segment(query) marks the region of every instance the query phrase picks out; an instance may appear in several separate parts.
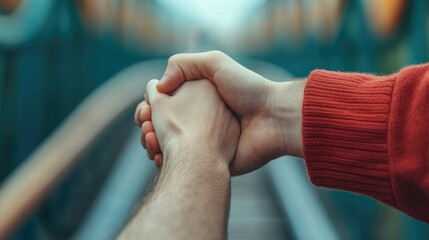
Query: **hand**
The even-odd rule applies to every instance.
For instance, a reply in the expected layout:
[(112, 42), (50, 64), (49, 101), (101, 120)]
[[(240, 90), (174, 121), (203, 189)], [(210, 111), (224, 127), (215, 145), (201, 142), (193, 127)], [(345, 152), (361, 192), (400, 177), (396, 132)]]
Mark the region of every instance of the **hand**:
[[(174, 161), (174, 158), (169, 159), (169, 155), (185, 151), (189, 154), (201, 154), (201, 157), (209, 159), (213, 157), (218, 159), (220, 158), (225, 160), (225, 166), (227, 167), (234, 156), (240, 133), (240, 127), (237, 119), (226, 106), (216, 90), (213, 84), (206, 80), (186, 83), (172, 96), (158, 92), (156, 88), (157, 80), (151, 80), (147, 86), (147, 100), (142, 103), (146, 110), (145, 115), (149, 113), (142, 125), (145, 145), (156, 145), (156, 149), (147, 147), (149, 156), (154, 158), (158, 163), (163, 160), (159, 154), (163, 152), (164, 164), (169, 164), (169, 161)], [(147, 120), (151, 117), (151, 121)]]
[(240, 133), (240, 127), (237, 119), (224, 103), (213, 84), (206, 80), (185, 83), (174, 95), (159, 93), (156, 88), (157, 80), (152, 80), (147, 85), (145, 99), (138, 107), (135, 116), (136, 122), (142, 126), (143, 143), (147, 148), (149, 157), (159, 162), (163, 161), (162, 169), (151, 194), (145, 199), (145, 203), (131, 222), (120, 235), (120, 239), (223, 239), (226, 235), (230, 198), (230, 180), (229, 165), (235, 153)]
[[(302, 154), (300, 135), (300, 110), (301, 106), (299, 102), (289, 101), (283, 88), (286, 84), (275, 83), (245, 68), (223, 53), (215, 51), (206, 53), (188, 54), (180, 54), (172, 56), (169, 60), (165, 74), (157, 86), (158, 92), (173, 93), (184, 81), (206, 78), (216, 85), (218, 91), (225, 102), (238, 117), (241, 125), (241, 133), (236, 154), (230, 166), (231, 174), (236, 175), (252, 171), (262, 166), (271, 160), (286, 154), (298, 156)], [(135, 113), (143, 120), (150, 120), (150, 107), (142, 109), (140, 105)], [(292, 126), (291, 120), (286, 119), (292, 115), (288, 113), (293, 111), (298, 117), (296, 126)], [(148, 141), (148, 145), (155, 146), (150, 142), (156, 142), (156, 135), (152, 141)], [(294, 103), (290, 111), (288, 107), (289, 102)], [(302, 86), (296, 94), (302, 95)], [(136, 122), (142, 121), (136, 118)]]

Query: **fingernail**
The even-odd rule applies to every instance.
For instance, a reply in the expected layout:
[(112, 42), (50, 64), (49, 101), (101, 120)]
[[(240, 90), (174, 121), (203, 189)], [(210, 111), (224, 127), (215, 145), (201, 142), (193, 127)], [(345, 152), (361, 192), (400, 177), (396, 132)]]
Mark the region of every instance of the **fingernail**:
[(141, 112), (140, 111), (138, 118), (137, 122), (138, 120), (137, 124), (139, 128), (141, 128), (143, 123), (141, 116)]
[(147, 106), (143, 106), (140, 111), (139, 116), (139, 120), (142, 126), (143, 123), (143, 119), (142, 121), (143, 117), (143, 113), (146, 107)]

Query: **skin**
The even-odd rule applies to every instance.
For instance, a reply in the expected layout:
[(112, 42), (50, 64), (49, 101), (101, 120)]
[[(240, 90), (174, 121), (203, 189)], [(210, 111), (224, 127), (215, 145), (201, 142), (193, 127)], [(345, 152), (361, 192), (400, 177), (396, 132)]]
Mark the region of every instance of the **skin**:
[[(158, 92), (173, 96), (177, 95), (190, 81), (195, 82), (202, 78), (208, 79), (216, 88), (219, 94), (225, 103), (238, 119), (241, 130), (236, 151), (232, 161), (229, 165), (230, 173), (234, 175), (246, 173), (257, 169), (278, 156), (287, 155), (302, 157), (302, 137), (301, 133), (302, 115), (302, 106), (306, 80), (277, 83), (268, 80), (245, 68), (220, 51), (191, 54), (181, 54), (175, 55), (169, 59), (166, 71), (160, 82), (155, 84)], [(168, 140), (157, 128), (157, 124), (166, 124), (158, 122), (153, 111), (160, 106), (156, 106), (150, 101), (150, 97), (146, 96), (144, 101), (137, 106), (135, 114), (135, 122), (142, 127), (142, 144), (147, 150), (148, 156), (155, 160), (156, 164), (164, 171), (168, 152), (163, 147), (163, 142)], [(208, 173), (215, 173), (217, 168), (209, 169), (200, 176), (199, 180), (213, 181)], [(199, 143), (206, 140), (202, 135), (201, 138), (195, 138), (194, 145), (202, 151), (206, 148)], [(190, 107), (201, 104), (194, 99), (182, 104)], [(210, 227), (216, 227), (218, 230), (220, 225), (200, 226), (201, 231), (206, 232), (210, 231)], [(200, 161), (183, 161), (182, 165), (193, 164), (205, 164)], [(177, 216), (184, 220), (194, 214), (185, 214)], [(226, 210), (219, 207), (217, 212), (213, 209), (212, 215)], [(215, 196), (211, 196), (211, 200), (218, 203), (220, 199)], [(171, 144), (171, 148), (180, 148), (180, 143), (177, 147)], [(227, 142), (229, 138), (224, 138), (219, 140)], [(193, 199), (186, 199), (185, 202), (193, 202)], [(207, 201), (205, 207), (209, 207), (211, 203)], [(181, 180), (183, 174), (176, 177)], [(173, 222), (178, 219), (167, 219)], [(223, 151), (219, 147), (217, 151)], [(190, 224), (187, 228), (193, 228)], [(221, 224), (219, 220), (216, 224)]]
[[(228, 167), (235, 154), (240, 132), (240, 127), (237, 119), (224, 103), (213, 84), (206, 80), (185, 83), (173, 96), (159, 92), (156, 88), (158, 81), (152, 79), (147, 86), (146, 100), (142, 107), (151, 105), (144, 113), (150, 115), (151, 123), (142, 124), (142, 131), (146, 133), (142, 140), (146, 146), (155, 145), (162, 152), (163, 164), (158, 180), (152, 192), (136, 215), (120, 235), (118, 239), (220, 239), (225, 238), (230, 195), (230, 176)], [(162, 154), (154, 155), (154, 151), (148, 149), (148, 154), (155, 159)]]
[(169, 59), (166, 71), (160, 82), (152, 80), (148, 83), (145, 100), (137, 106), (134, 117), (136, 123), (142, 130), (141, 143), (147, 150), (147, 154), (161, 170), (157, 184), (143, 206), (121, 234), (119, 239), (221, 239), (226, 237), (226, 222), (229, 208), (230, 192), (230, 176), (246, 173), (259, 168), (271, 160), (283, 155), (302, 156), (301, 112), (305, 81), (273, 82), (245, 68), (221, 52), (214, 52), (175, 55)]
[[(216, 51), (175, 55), (170, 58), (164, 75), (156, 87), (159, 92), (173, 94), (185, 82), (204, 78), (210, 80), (216, 87), (221, 97), (238, 118), (240, 122), (241, 132), (236, 154), (230, 165), (230, 171), (232, 175), (243, 174), (257, 169), (276, 158), (285, 155), (290, 155), (302, 157), (302, 138), (301, 134), (302, 104), (306, 80), (282, 82), (280, 83), (271, 81), (247, 69), (222, 52)], [(158, 143), (158, 132), (154, 132), (151, 116), (151, 107), (146, 100), (137, 106), (135, 114), (136, 124), (142, 127), (142, 144), (147, 150), (149, 158), (154, 159), (159, 168), (162, 164), (162, 152)]]

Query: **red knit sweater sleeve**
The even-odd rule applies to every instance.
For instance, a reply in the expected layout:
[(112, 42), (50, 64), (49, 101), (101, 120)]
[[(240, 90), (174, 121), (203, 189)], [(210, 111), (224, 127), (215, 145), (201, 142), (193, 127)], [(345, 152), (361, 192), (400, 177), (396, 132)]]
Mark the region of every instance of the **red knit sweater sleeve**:
[(396, 208), (422, 221), (429, 222), (429, 64), (407, 67), (396, 74), (388, 76), (377, 76), (354, 73), (343, 73), (319, 70), (312, 72), (306, 85), (303, 106), (303, 140), (304, 156), (311, 181), (316, 185), (359, 193), (372, 197)]

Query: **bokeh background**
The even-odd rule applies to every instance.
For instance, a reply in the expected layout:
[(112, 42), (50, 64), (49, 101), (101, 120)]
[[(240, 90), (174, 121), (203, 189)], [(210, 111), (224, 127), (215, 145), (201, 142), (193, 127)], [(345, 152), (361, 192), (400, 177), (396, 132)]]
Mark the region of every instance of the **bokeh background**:
[[(320, 68), (332, 70), (368, 72), (376, 74), (390, 74), (405, 66), (429, 61), (429, 1), (423, 0), (191, 0), (0, 0), (0, 182), (4, 182), (59, 125), (81, 101), (114, 75), (135, 63), (160, 58), (164, 64), (170, 55), (180, 52), (193, 52), (218, 49), (234, 57), (259, 60), (277, 65), (297, 77), (307, 76), (313, 69)], [(106, 133), (61, 180), (37, 208), (11, 235), (10, 239), (70, 239), (80, 228), (100, 189), (107, 180), (121, 149), (133, 128), (129, 113), (110, 127), (116, 131)], [(318, 190), (318, 195), (342, 239), (429, 239), (429, 227), (369, 198), (343, 192)]]

